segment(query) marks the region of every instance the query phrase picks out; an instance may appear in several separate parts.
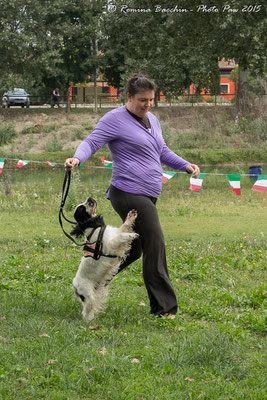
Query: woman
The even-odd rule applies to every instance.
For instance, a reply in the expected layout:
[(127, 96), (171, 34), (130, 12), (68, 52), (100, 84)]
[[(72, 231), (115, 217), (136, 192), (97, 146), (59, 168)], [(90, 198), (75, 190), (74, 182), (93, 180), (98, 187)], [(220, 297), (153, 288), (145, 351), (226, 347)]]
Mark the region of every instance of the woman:
[(143, 276), (150, 302), (151, 313), (157, 316), (167, 316), (173, 319), (177, 311), (177, 300), (168, 273), (166, 258), (164, 238), (160, 224), (156, 207), (156, 202), (161, 192), (162, 184), (162, 171), (161, 162), (175, 169), (186, 171), (198, 178), (200, 172), (199, 167), (183, 159), (174, 153), (168, 148), (163, 139), (160, 124), (156, 116), (149, 111), (153, 104), (155, 93), (155, 83), (143, 75), (135, 75), (128, 80), (127, 89), (127, 104), (107, 113), (99, 121), (94, 131), (79, 145), (73, 158), (66, 159), (65, 169), (72, 169), (85, 161), (107, 143), (113, 160), (112, 181), (107, 193), (113, 207), (124, 221), (129, 210), (136, 209), (138, 213), (135, 225), (135, 231), (139, 234), (139, 238), (134, 241), (129, 255), (120, 267), (120, 271), (137, 259), (143, 254)]

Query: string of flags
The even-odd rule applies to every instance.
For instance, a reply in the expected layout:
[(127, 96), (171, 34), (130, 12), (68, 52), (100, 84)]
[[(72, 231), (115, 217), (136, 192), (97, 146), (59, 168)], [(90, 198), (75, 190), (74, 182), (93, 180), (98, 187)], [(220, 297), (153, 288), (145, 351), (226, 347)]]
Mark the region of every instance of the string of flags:
[[(194, 192), (200, 192), (203, 182), (204, 178), (208, 175), (227, 175), (229, 183), (234, 195), (241, 196), (241, 176), (255, 176), (256, 181), (251, 189), (253, 192), (267, 193), (267, 175), (249, 174), (230, 174), (208, 173), (201, 173), (198, 178), (190, 177), (189, 189)], [(34, 161), (17, 159), (3, 158), (0, 157), (0, 174), (2, 174), (4, 166), (6, 160), (10, 160), (17, 161), (16, 166), (17, 168), (21, 168), (32, 162), (33, 163), (45, 164), (51, 167), (54, 167), (58, 165), (65, 165), (62, 163), (58, 163), (47, 161)], [(163, 171), (162, 176), (162, 183), (165, 184), (177, 174), (177, 172), (171, 171)], [(114, 163), (105, 159), (106, 158), (102, 156), (101, 161), (104, 168), (112, 169)], [(79, 167), (85, 167), (85, 164), (80, 164)], [(93, 167), (96, 168), (102, 168), (100, 167)]]
[[(44, 162), (45, 161), (36, 161), (26, 160), (7, 158), (0, 158), (0, 174), (2, 174), (4, 166), (4, 164), (6, 160), (10, 160), (17, 161), (16, 166), (16, 167), (21, 168), (25, 166), (30, 163), (46, 164), (47, 165), (51, 167), (62, 165), (63, 167), (64, 163), (62, 163), (56, 162), (58, 163), (48, 161)], [(85, 165), (84, 164), (80, 164), (79, 167), (85, 167)]]
[[(230, 185), (234, 194), (234, 195), (241, 196), (241, 181), (240, 183), (241, 174), (231, 174), (227, 174)], [(267, 192), (267, 175), (257, 175), (257, 179), (254, 185), (251, 190), (263, 193)], [(201, 172), (198, 178), (190, 177), (190, 181), (189, 188), (190, 190), (196, 192), (200, 192), (204, 179), (207, 174)], [(164, 184), (168, 182), (172, 178), (176, 175), (176, 172), (170, 171), (163, 171), (162, 176), (162, 183)], [(113, 162), (105, 159), (103, 156), (101, 160), (104, 168), (112, 168)], [(248, 174), (242, 174), (246, 176)], [(224, 175), (223, 173), (219, 175)], [(252, 174), (248, 175), (251, 176)]]

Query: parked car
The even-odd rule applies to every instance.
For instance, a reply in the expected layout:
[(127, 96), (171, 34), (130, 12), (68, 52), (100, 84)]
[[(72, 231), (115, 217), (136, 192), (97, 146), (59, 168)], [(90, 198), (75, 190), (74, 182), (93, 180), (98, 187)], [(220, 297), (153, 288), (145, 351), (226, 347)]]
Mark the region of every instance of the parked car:
[(10, 106), (14, 106), (29, 107), (30, 105), (30, 100), (29, 95), (24, 89), (20, 88), (15, 88), (12, 90), (8, 91), (3, 94), (2, 101), (2, 107), (5, 108), (9, 108)]

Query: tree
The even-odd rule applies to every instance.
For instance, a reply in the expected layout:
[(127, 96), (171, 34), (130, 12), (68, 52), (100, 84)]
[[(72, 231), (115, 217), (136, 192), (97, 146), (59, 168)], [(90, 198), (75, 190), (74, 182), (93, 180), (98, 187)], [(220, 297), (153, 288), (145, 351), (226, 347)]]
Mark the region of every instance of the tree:
[[(173, 97), (183, 91), (186, 80), (186, 71), (180, 57), (179, 60), (172, 52), (171, 46), (166, 27), (168, 23), (168, 17), (159, 13), (140, 12), (127, 12), (125, 7), (131, 7), (131, 2), (127, 1), (116, 1), (115, 4), (117, 8), (116, 12), (104, 14), (102, 29), (104, 38), (101, 42), (101, 48), (104, 55), (104, 60), (103, 71), (110, 84), (112, 84), (119, 89), (123, 86), (126, 79), (131, 72), (141, 72), (153, 77), (156, 81), (158, 86), (158, 90), (164, 90), (165, 94)], [(135, 6), (146, 10), (154, 8), (154, 2), (150, 1), (140, 2), (136, 1)]]
[(238, 12), (227, 12), (221, 20), (219, 28), (219, 36), (221, 39), (221, 45), (220, 54), (224, 57), (230, 59), (235, 59), (239, 66), (238, 85), (237, 99), (236, 100), (237, 107), (240, 112), (247, 111), (250, 103), (248, 85), (248, 75), (251, 70), (254, 75), (263, 73), (264, 66), (266, 65), (267, 57), (266, 50), (267, 42), (266, 31), (267, 33), (266, 9), (263, 3), (260, 7), (256, 1), (251, 1), (249, 6), (244, 6), (244, 2), (239, 0), (229, 2), (229, 7), (238, 10)]
[[(218, 57), (211, 50), (203, 38), (207, 33), (206, 18), (197, 16), (202, 21), (196, 26), (196, 16), (194, 21), (187, 13), (155, 12), (155, 1), (134, 1), (134, 7), (131, 1), (122, 1), (118, 0), (114, 2), (117, 7), (116, 11), (105, 15), (103, 29), (106, 39), (102, 43), (103, 52), (106, 58), (106, 64), (103, 69), (110, 83), (121, 85), (126, 75), (132, 72), (144, 72), (156, 80), (159, 90), (162, 90), (167, 97), (174, 98), (184, 93), (192, 82), (199, 88), (205, 87), (214, 93), (218, 92), (219, 80)], [(160, 7), (168, 9), (170, 5), (168, 1), (162, 0)], [(185, 9), (188, 5), (188, 1), (181, 1), (180, 7)], [(215, 25), (209, 24), (209, 31), (215, 30)], [(119, 60), (123, 60), (124, 65), (118, 65)], [(201, 35), (204, 29), (205, 35)]]
[[(179, 9), (187, 11), (175, 11), (167, 0), (162, 0), (160, 7), (168, 11), (155, 12), (155, 2), (148, 0), (144, 1), (114, 0), (112, 12), (106, 14), (103, 32), (108, 36), (103, 48), (105, 52), (110, 47), (110, 55), (117, 53), (117, 57), (109, 57), (109, 77), (117, 75), (116, 82), (121, 82), (124, 75), (134, 70), (144, 71), (155, 78), (160, 88), (171, 95), (181, 92), (193, 82), (198, 88), (206, 86), (215, 93), (218, 91), (218, 60), (223, 58), (234, 59), (239, 65), (239, 89), (237, 105), (241, 109), (245, 108), (245, 101), (247, 94), (245, 80), (247, 70), (253, 69), (256, 73), (261, 73), (266, 62), (266, 11), (264, 5), (258, 6), (255, 0), (250, 1), (250, 7), (245, 7), (242, 0), (217, 1), (216, 6), (200, 5), (198, 0), (180, 0)], [(124, 65), (118, 66), (119, 59), (124, 61)]]
[[(86, 81), (89, 77), (96, 76), (99, 66), (110, 83), (121, 90), (126, 78), (132, 72), (143, 72), (155, 79), (159, 88), (169, 97), (174, 97), (182, 93), (193, 83), (198, 88), (206, 87), (213, 93), (218, 93), (218, 60), (222, 58), (233, 59), (239, 64), (239, 79), (237, 104), (240, 110), (247, 108), (247, 72), (253, 70), (255, 74), (261, 74), (266, 63), (267, 28), (265, 4), (257, 5), (256, 0), (251, 0), (249, 7), (243, 5), (243, 0), (218, 0), (215, 6), (200, 5), (198, 0), (179, 0), (179, 6), (170, 4), (169, 0), (161, 0), (160, 5), (151, 0), (101, 0), (12, 0), (6, 1), (0, 0), (0, 5), (3, 17), (0, 21), (0, 31), (1, 71), (7, 72), (30, 78), (33, 85), (60, 86), (66, 90), (70, 82), (76, 83)], [(106, 12), (102, 12), (106, 4)]]
[(66, 95), (70, 83), (82, 82), (87, 80), (89, 74), (95, 73), (99, 58), (95, 46), (98, 33), (98, 20), (102, 12), (103, 1), (85, 0), (13, 0), (7, 2), (1, 1), (3, 17), (0, 23), (0, 50), (3, 55), (1, 62), (2, 71), (10, 72), (25, 76), (29, 76), (39, 84), (43, 83), (50, 87), (64, 87)]

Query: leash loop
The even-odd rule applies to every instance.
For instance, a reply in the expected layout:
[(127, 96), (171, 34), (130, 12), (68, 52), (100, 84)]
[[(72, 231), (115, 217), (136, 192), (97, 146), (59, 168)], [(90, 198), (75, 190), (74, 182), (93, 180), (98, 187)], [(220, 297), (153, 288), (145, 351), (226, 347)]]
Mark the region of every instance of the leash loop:
[(64, 209), (65, 204), (69, 191), (71, 180), (71, 171), (69, 170), (67, 170), (64, 178), (62, 192), (62, 197), (60, 209), (60, 213), (65, 220), (70, 223), (74, 225), (76, 225), (76, 222), (72, 221), (71, 221), (67, 218), (65, 216), (63, 212), (63, 207)]
[(62, 217), (68, 222), (76, 226), (76, 222), (72, 221), (65, 217), (63, 210), (69, 191), (71, 179), (71, 171), (69, 170), (70, 171), (66, 171), (63, 183), (62, 192), (62, 196), (61, 203), (59, 211), (59, 223), (64, 234), (74, 243), (78, 246), (83, 246), (86, 244), (84, 243), (80, 244), (75, 241), (64, 229), (63, 224)]

